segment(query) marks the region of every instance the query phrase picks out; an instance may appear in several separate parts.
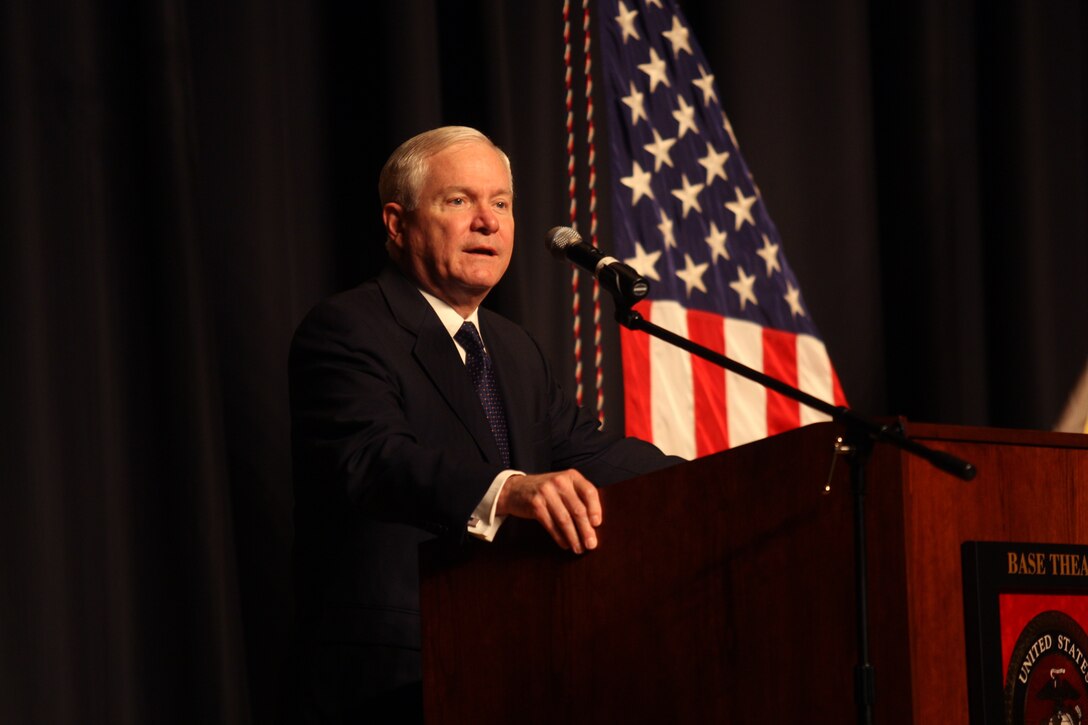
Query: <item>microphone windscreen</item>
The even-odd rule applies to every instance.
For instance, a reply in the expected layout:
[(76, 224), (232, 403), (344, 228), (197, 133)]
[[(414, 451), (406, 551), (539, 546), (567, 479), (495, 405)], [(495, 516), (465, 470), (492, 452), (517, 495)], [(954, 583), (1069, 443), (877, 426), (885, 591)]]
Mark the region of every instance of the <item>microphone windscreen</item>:
[(545, 238), (545, 246), (552, 254), (558, 258), (564, 258), (566, 249), (571, 246), (580, 243), (582, 239), (578, 232), (571, 227), (557, 226), (548, 231)]

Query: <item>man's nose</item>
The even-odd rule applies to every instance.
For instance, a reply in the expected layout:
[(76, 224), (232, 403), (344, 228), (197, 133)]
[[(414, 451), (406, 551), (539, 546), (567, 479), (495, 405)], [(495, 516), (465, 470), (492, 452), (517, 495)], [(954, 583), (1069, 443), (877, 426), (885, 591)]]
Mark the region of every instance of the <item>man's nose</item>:
[(481, 206), (475, 218), (473, 230), (479, 232), (487, 234), (492, 234), (497, 232), (499, 228), (499, 220), (493, 209), (488, 206)]

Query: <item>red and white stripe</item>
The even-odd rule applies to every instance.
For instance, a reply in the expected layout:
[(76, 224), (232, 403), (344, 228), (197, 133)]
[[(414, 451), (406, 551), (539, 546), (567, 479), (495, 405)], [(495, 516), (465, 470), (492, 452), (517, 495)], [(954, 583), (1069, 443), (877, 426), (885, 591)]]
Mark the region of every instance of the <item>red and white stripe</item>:
[[(644, 333), (621, 329), (627, 434), (651, 441), (666, 452), (692, 459), (780, 433), (803, 425), (829, 419), (826, 415)], [(847, 404), (823, 342), (814, 337), (773, 330), (748, 321), (724, 318), (712, 313), (690, 310), (673, 301), (641, 302), (637, 309), (651, 322), (834, 405)]]

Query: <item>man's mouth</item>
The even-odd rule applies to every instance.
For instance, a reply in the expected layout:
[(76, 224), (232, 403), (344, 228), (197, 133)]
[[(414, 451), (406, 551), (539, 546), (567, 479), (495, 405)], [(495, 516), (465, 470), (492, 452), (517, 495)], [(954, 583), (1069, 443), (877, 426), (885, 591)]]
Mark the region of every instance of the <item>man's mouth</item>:
[(484, 246), (466, 248), (466, 253), (477, 255), (493, 257), (498, 255), (496, 250), (492, 248)]

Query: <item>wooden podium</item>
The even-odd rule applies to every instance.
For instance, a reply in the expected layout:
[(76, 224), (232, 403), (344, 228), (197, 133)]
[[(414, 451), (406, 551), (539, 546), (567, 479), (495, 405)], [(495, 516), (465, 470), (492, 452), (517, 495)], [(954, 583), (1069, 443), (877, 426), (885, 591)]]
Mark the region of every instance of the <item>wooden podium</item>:
[[(847, 723), (855, 721), (854, 667), (857, 663), (853, 504), (846, 461), (836, 464), (830, 493), (824, 493), (839, 427), (824, 422), (606, 488), (599, 549), (579, 557), (559, 550), (534, 522), (508, 521), (494, 544), (473, 543), (456, 552), (424, 547), (421, 554), (425, 710), (428, 723), (681, 723), (795, 721)], [(1088, 544), (1088, 435), (906, 424), (907, 436), (975, 464), (978, 478), (967, 484), (888, 444), (877, 444), (867, 470), (867, 530), (870, 660), (875, 670), (875, 723), (968, 723), (968, 685), (960, 555), (961, 543), (968, 540)]]

